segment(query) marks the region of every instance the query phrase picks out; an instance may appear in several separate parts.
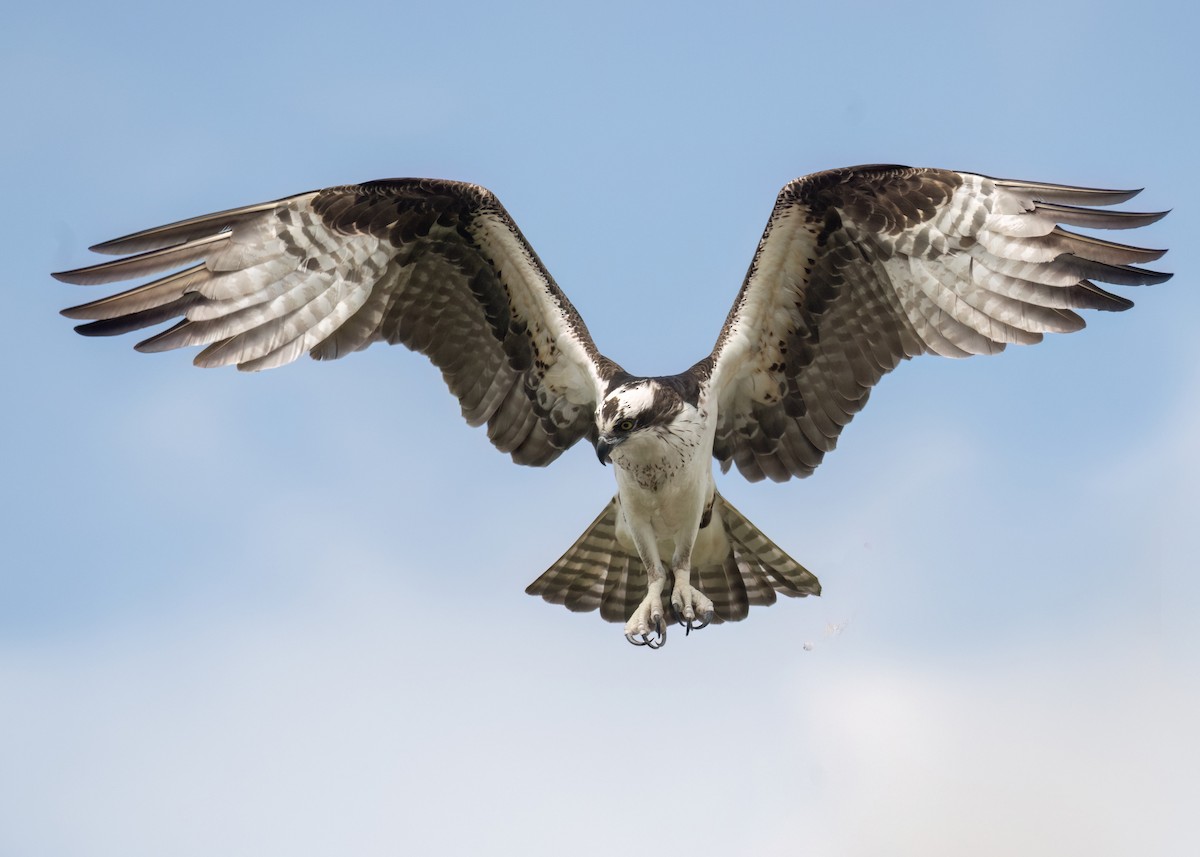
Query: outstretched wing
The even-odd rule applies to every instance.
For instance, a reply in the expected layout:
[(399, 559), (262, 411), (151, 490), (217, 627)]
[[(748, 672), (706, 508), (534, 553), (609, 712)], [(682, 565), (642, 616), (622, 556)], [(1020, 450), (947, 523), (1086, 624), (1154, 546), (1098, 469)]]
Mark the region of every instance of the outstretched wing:
[(1109, 212), (1092, 208), (1125, 202), (1139, 191), (1112, 191), (998, 179), (952, 171), (891, 166), (861, 166), (816, 174), (793, 181), (782, 189), (748, 273), (712, 355), (694, 366), (719, 401), (714, 455), (727, 471), (732, 462), (749, 480), (809, 475), (834, 446), (842, 429), (865, 404), (872, 386), (902, 360), (927, 352), (953, 357), (999, 353), (1007, 343), (1036, 344), (1046, 332), (1071, 332), (1085, 326), (1075, 309), (1125, 310), (1133, 304), (1094, 285), (1093, 280), (1122, 285), (1155, 284), (1171, 276), (1133, 266), (1159, 258), (1165, 251), (1140, 249), (1068, 232), (1061, 225), (1120, 230), (1153, 223), (1166, 213)]
[(63, 311), (68, 318), (92, 320), (76, 329), (87, 335), (114, 335), (181, 318), (180, 322), (135, 346), (149, 353), (188, 346), (206, 346), (194, 359), (199, 367), (234, 365), (245, 371), (286, 365), (308, 351), (315, 359), (333, 359), (376, 342), (401, 343), (425, 355), (437, 366), (472, 426), (487, 423), (489, 440), (520, 464), (545, 465), (594, 429), (594, 410), (608, 379), (620, 368), (599, 353), (579, 315), (554, 282), (496, 197), (486, 189), (465, 183), (425, 179), (393, 179), (327, 189), (186, 220), (94, 246), (95, 252), (138, 255), (53, 275), (68, 283), (97, 284), (168, 274), (128, 291)]

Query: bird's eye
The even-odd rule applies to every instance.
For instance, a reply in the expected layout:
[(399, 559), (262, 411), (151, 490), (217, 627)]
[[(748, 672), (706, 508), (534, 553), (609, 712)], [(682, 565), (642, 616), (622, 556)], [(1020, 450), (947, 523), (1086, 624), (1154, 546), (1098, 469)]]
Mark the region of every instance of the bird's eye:
[(635, 421), (631, 419), (624, 419), (617, 424), (617, 428), (621, 431), (626, 432), (631, 431), (635, 425)]

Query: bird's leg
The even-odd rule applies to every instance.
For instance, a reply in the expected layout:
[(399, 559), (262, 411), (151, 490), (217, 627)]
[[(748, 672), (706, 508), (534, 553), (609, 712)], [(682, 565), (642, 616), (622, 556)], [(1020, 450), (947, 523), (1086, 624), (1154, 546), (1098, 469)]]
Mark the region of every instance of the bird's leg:
[(666, 575), (660, 558), (656, 541), (652, 533), (648, 536), (632, 531), (633, 539), (646, 568), (648, 581), (647, 594), (626, 623), (625, 630), (626, 639), (632, 644), (657, 649), (665, 644), (667, 623), (664, 616), (661, 596), (666, 583)]
[(677, 619), (687, 629), (686, 633), (706, 627), (713, 619), (713, 602), (696, 588), (690, 585), (690, 548), (685, 551), (677, 551), (673, 560), (675, 581), (671, 599), (671, 603)]

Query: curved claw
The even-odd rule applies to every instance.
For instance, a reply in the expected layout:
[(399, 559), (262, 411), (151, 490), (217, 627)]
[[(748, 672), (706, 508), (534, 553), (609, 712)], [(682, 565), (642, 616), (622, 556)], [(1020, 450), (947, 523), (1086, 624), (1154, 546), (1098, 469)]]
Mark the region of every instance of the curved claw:
[(683, 614), (676, 605), (672, 603), (672, 609), (676, 622), (685, 628), (685, 636), (687, 636), (693, 628), (693, 622), (686, 619)]
[(628, 642), (636, 646), (645, 646), (651, 649), (658, 649), (665, 645), (667, 633), (667, 622), (660, 616), (655, 623), (653, 631), (641, 634), (639, 638), (636, 634), (626, 633), (625, 637)]
[(685, 636), (689, 635), (692, 630), (700, 630), (708, 626), (711, 622), (713, 617), (713, 611), (706, 611), (698, 625), (695, 620), (687, 621), (677, 607), (672, 603), (672, 608), (677, 622), (681, 625), (685, 627)]

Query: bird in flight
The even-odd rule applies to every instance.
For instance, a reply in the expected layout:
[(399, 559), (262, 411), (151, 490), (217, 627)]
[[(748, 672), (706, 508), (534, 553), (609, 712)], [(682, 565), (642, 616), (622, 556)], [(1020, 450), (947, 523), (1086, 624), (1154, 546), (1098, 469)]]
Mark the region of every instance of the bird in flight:
[(989, 354), (1085, 326), (1077, 310), (1125, 311), (1132, 303), (1095, 285), (1096, 281), (1125, 286), (1161, 283), (1171, 276), (1139, 267), (1164, 253), (1111, 242), (1063, 228), (1124, 229), (1149, 225), (1166, 214), (1103, 210), (1138, 193), (1003, 179), (947, 170), (872, 164), (811, 174), (783, 186), (742, 285), (711, 353), (678, 375), (634, 376), (598, 350), (582, 320), (494, 194), (479, 185), (408, 177), (335, 187), (201, 216), (98, 244), (91, 250), (125, 257), (53, 275), (62, 282), (89, 285), (156, 277), (143, 285), (63, 311), (84, 335), (115, 335), (179, 319), (135, 347), (144, 353), (201, 345), (195, 365), (256, 371), (285, 365), (304, 354), (331, 360), (383, 340), (424, 354), (437, 366), (470, 425), (486, 425), (489, 441), (519, 464), (544, 467), (583, 438), (615, 473), (617, 494), (565, 554), (526, 589), (550, 602), (622, 623), (629, 642), (658, 649), (674, 621), (690, 630), (745, 618), (751, 605), (771, 605), (778, 595), (819, 595), (818, 580), (749, 522), (715, 488), (711, 459), (753, 481), (811, 475), (882, 376), (908, 358), (927, 353), (954, 357)]

